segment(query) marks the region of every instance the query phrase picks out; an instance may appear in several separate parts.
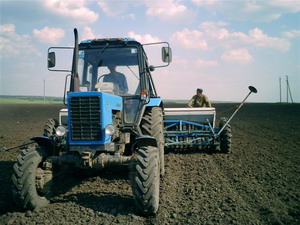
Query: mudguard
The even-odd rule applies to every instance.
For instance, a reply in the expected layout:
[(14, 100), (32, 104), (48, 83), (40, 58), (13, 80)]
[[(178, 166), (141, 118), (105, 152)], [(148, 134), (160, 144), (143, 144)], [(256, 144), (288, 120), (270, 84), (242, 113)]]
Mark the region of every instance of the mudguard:
[(140, 137), (136, 138), (135, 142), (133, 146), (135, 148), (140, 148), (142, 146), (150, 146), (157, 147), (157, 142), (155, 138), (150, 136), (146, 136), (144, 137)]
[(160, 98), (150, 98), (150, 100), (146, 106), (148, 107), (159, 106), (162, 104), (162, 99)]
[(54, 140), (52, 138), (43, 136), (36, 136), (38, 137), (33, 137), (29, 140), (35, 141), (39, 146), (41, 146), (45, 147), (46, 151), (51, 155), (55, 155), (56, 153), (56, 144)]

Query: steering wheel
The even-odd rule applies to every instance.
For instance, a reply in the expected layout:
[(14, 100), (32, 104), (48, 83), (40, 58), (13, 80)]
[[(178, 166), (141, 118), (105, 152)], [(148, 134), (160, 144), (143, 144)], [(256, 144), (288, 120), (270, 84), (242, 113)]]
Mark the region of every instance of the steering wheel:
[(97, 83), (99, 83), (101, 78), (109, 75), (105, 74), (103, 75), (102, 75), (98, 78)]

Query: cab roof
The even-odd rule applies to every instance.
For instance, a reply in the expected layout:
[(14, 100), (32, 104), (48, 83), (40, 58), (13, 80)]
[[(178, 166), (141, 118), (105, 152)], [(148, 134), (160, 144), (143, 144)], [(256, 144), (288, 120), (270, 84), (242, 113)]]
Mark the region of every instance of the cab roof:
[(82, 41), (80, 44), (88, 44), (99, 43), (116, 42), (130, 42), (128, 41), (138, 42), (135, 39), (131, 38), (102, 38), (98, 39), (90, 39)]

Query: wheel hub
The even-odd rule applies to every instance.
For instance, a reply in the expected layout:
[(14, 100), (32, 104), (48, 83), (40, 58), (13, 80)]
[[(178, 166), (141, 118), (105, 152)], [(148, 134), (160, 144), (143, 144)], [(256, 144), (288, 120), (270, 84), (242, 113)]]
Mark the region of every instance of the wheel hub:
[(52, 171), (47, 169), (37, 168), (36, 173), (36, 188), (38, 193), (42, 195), (46, 195), (50, 193), (51, 189), (53, 174), (52, 176)]

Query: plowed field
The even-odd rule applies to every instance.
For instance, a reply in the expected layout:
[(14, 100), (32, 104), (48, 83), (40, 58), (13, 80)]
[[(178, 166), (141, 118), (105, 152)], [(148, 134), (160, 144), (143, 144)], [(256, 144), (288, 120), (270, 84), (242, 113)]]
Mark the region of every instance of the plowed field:
[[(134, 198), (131, 191), (127, 168), (121, 167), (105, 170), (83, 178), (74, 176), (72, 171), (67, 170), (60, 172), (56, 179), (55, 193), (49, 206), (33, 211), (21, 212), (13, 201), (11, 191), (11, 180), (12, 168), (20, 151), (18, 148), (8, 151), (0, 151), (0, 224), (122, 224), (265, 224), (300, 224), (300, 104), (253, 104), (247, 103), (238, 113), (231, 123), (233, 138), (232, 152), (228, 154), (212, 153), (204, 151), (173, 151), (165, 154), (166, 174), (161, 182), (160, 209), (156, 217), (145, 218), (137, 215), (134, 208)], [(0, 149), (5, 149), (16, 146), (28, 141), (31, 136), (41, 136), (44, 125), (48, 118), (57, 117), (61, 105), (2, 105), (0, 107)], [(215, 104), (218, 117), (229, 116), (233, 113), (235, 104)]]

